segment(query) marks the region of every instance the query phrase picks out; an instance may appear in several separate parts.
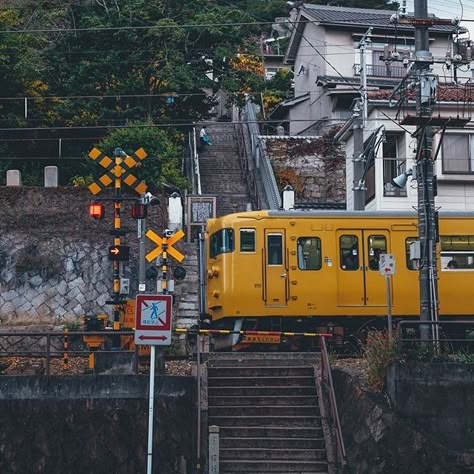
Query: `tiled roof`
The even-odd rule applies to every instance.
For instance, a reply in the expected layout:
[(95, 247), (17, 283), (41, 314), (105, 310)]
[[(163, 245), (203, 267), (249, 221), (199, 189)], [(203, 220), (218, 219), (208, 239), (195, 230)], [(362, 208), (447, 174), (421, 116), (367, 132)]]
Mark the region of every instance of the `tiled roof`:
[[(390, 19), (396, 12), (392, 10), (380, 10), (357, 8), (351, 8), (322, 5), (303, 4), (303, 13), (307, 13), (315, 19), (323, 24), (332, 25), (341, 25), (369, 27), (370, 26), (386, 28), (388, 27), (395, 28), (395, 25), (390, 23)], [(444, 33), (452, 31), (455, 29), (454, 25), (437, 25), (429, 28), (430, 31), (444, 32)], [(396, 29), (413, 30), (412, 26), (399, 24)]]
[[(474, 85), (457, 86), (453, 85), (440, 85), (437, 89), (437, 100), (445, 102), (474, 102)], [(393, 91), (387, 90), (379, 90), (375, 91), (368, 91), (368, 98), (372, 100), (387, 100), (392, 97)], [(416, 91), (412, 90), (408, 92), (409, 99), (415, 99), (416, 95)], [(393, 97), (396, 99), (400, 98), (399, 92)]]

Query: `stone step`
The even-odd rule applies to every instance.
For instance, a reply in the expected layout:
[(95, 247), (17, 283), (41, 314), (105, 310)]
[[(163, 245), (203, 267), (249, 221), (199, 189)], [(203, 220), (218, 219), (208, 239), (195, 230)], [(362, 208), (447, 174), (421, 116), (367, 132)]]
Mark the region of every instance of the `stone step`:
[(242, 406), (246, 405), (258, 407), (267, 406), (275, 406), (279, 405), (286, 406), (294, 405), (301, 406), (315, 406), (318, 400), (316, 396), (297, 396), (293, 395), (285, 396), (277, 395), (260, 397), (262, 396), (237, 396), (233, 395), (227, 396), (218, 395), (207, 398), (209, 406), (217, 407), (218, 406), (233, 406), (239, 404)]
[(320, 416), (319, 407), (313, 406), (299, 406), (295, 405), (285, 406), (255, 406), (237, 405), (235, 406), (209, 406), (209, 417), (237, 416), (244, 417), (280, 417), (278, 416), (285, 417), (291, 416), (296, 417), (305, 417)]
[(284, 366), (301, 366), (305, 367), (309, 365), (319, 365), (320, 357), (320, 353), (304, 353), (299, 352), (291, 353), (261, 353), (257, 352), (251, 353), (226, 353), (222, 353), (209, 355), (208, 363), (209, 367), (215, 367), (234, 366), (239, 365), (239, 367)]
[(208, 387), (209, 396), (214, 396), (218, 395), (223, 396), (229, 395), (250, 396), (259, 396), (259, 397), (280, 395), (285, 397), (293, 395), (300, 396), (306, 395), (307, 396), (316, 396), (316, 390), (314, 386), (310, 387), (288, 387), (279, 385), (281, 386), (230, 386)]
[(248, 474), (265, 473), (285, 473), (298, 474), (303, 473), (308, 474), (318, 474), (328, 472), (328, 464), (324, 461), (301, 461), (297, 462), (282, 460), (275, 461), (263, 460), (220, 460), (220, 473), (223, 474), (244, 473)]
[(319, 426), (308, 427), (308, 426), (301, 427), (291, 426), (220, 426), (220, 437), (231, 438), (259, 438), (263, 439), (268, 438), (279, 438), (288, 439), (299, 438), (312, 439), (316, 438), (321, 439), (323, 438), (322, 428)]
[(304, 366), (258, 366), (252, 367), (230, 366), (228, 367), (209, 367), (208, 372), (208, 377), (242, 377), (257, 376), (261, 377), (270, 376), (276, 377), (299, 376), (314, 377), (314, 371), (312, 367)]
[(220, 436), (219, 441), (220, 447), (225, 448), (246, 448), (295, 449), (324, 449), (325, 445), (324, 438), (310, 437), (312, 438), (280, 437), (226, 437)]
[(312, 460), (317, 461), (326, 461), (326, 454), (325, 450), (317, 449), (279, 448), (239, 448), (224, 448), (220, 449), (220, 460), (266, 460), (276, 461), (279, 460), (283, 461), (287, 460), (296, 461), (308, 461)]
[(276, 375), (278, 376), (265, 376), (243, 377), (238, 376), (232, 377), (208, 377), (209, 386), (215, 387), (224, 386), (244, 386), (248, 387), (253, 386), (288, 386), (309, 387), (314, 386), (314, 376), (289, 376), (283, 377)]
[(321, 416), (294, 416), (290, 415), (274, 416), (232, 416), (224, 415), (222, 416), (209, 416), (209, 425), (216, 425), (220, 427), (227, 426), (253, 426), (294, 427), (319, 427), (321, 424)]

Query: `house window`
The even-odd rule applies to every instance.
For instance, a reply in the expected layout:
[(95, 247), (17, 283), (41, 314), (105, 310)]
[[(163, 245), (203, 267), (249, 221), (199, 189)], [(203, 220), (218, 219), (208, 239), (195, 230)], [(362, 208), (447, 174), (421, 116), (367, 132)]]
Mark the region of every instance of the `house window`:
[(470, 174), (474, 172), (473, 155), (474, 135), (462, 134), (446, 134), (443, 139), (442, 146), (442, 151), (443, 157), (442, 161), (443, 167), (443, 173), (448, 174)]
[(402, 135), (396, 134), (386, 133), (386, 140), (383, 144), (383, 172), (384, 196), (392, 196), (405, 197), (407, 194), (406, 189), (399, 188), (391, 184), (392, 179), (393, 179), (405, 172), (406, 168), (406, 160), (398, 160), (399, 152), (399, 141)]

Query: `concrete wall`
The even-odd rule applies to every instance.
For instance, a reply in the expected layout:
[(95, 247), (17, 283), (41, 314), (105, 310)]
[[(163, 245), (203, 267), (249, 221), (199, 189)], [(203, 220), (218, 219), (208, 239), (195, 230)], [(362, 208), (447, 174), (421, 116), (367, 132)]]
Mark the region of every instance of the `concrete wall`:
[[(148, 405), (148, 376), (63, 376), (55, 377), (1, 376), (0, 381), (0, 464), (0, 472), (12, 474), (38, 473), (99, 474), (107, 473), (122, 474), (146, 472)], [(195, 432), (195, 383), (192, 377), (168, 377), (156, 377), (155, 386), (154, 456), (154, 471), (163, 474), (193, 474), (195, 462), (194, 454)]]
[[(402, 473), (419, 474), (464, 474), (474, 469), (474, 454), (471, 449), (463, 449), (463, 444), (451, 449), (435, 434), (429, 431), (419, 424), (416, 417), (405, 417), (398, 415), (393, 407), (387, 403), (386, 394), (369, 392), (364, 386), (363, 380), (344, 370), (334, 370), (333, 375), (344, 440), (347, 453), (348, 471), (352, 474), (398, 474)], [(446, 368), (440, 383), (445, 385), (445, 396), (438, 415), (441, 420), (447, 408), (453, 402), (459, 419), (464, 418), (472, 423), (472, 410), (464, 412), (453, 394), (458, 388), (455, 377), (450, 383), (450, 369)], [(416, 377), (411, 380), (405, 379), (406, 383), (403, 388), (406, 398), (414, 391), (418, 391)], [(425, 403), (440, 405), (429, 394), (425, 393)], [(433, 379), (429, 388), (435, 397), (437, 379)], [(419, 387), (419, 391), (428, 389), (425, 385)]]
[(474, 433), (473, 429), (474, 411), (474, 364), (408, 363), (410, 364), (395, 364), (390, 368), (387, 387), (389, 396), (394, 410), (399, 416), (421, 427), (431, 436), (442, 444), (454, 450), (472, 449), (474, 445)]

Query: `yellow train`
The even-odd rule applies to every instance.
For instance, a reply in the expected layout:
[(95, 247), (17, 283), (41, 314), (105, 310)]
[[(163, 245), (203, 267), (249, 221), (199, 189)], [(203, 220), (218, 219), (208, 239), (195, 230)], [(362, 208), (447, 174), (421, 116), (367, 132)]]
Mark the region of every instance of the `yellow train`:
[[(362, 326), (378, 321), (383, 324), (387, 316), (386, 278), (379, 272), (379, 254), (392, 254), (395, 258), (395, 274), (391, 277), (392, 313), (394, 318), (419, 317), (419, 274), (417, 261), (410, 258), (410, 245), (418, 239), (417, 214), (406, 212), (284, 211), (254, 211), (234, 214), (208, 220), (206, 233), (207, 287), (206, 307), (213, 328), (242, 330), (333, 332), (341, 344), (347, 334), (355, 334)], [(438, 271), (439, 318), (473, 317), (474, 307), (471, 296), (474, 288), (474, 212), (445, 212), (439, 216)], [(245, 337), (244, 342), (282, 342), (272, 337)], [(231, 345), (238, 343), (234, 334)]]

